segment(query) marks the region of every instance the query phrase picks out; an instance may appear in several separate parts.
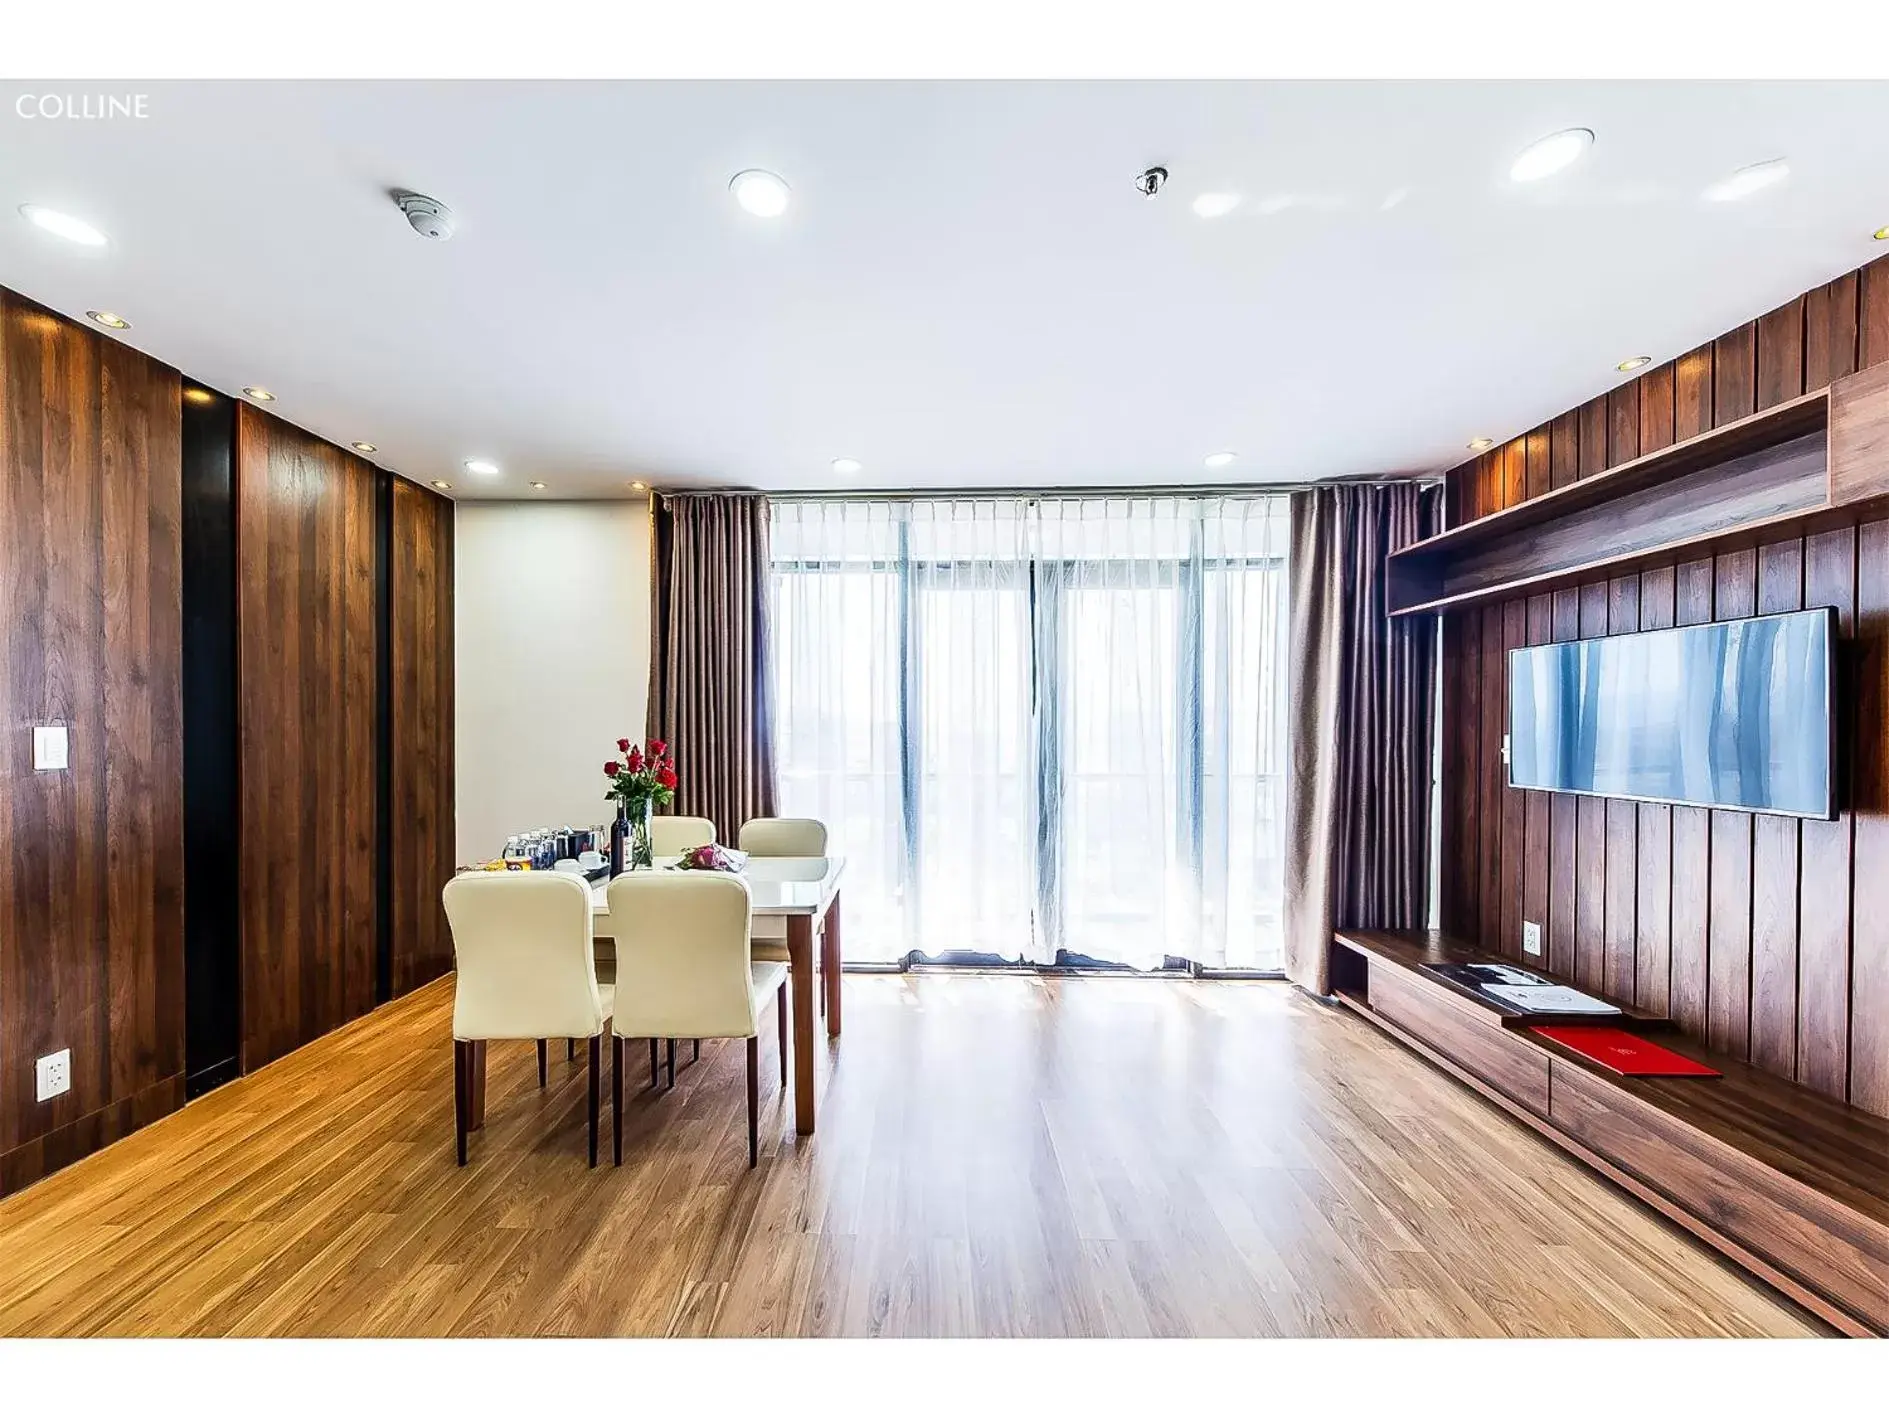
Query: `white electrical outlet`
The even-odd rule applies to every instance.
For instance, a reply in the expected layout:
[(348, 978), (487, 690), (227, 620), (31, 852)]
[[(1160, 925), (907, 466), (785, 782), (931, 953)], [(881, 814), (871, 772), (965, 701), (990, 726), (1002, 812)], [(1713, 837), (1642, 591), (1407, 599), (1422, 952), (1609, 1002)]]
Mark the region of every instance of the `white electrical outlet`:
[(33, 766), (36, 771), (62, 771), (69, 767), (68, 729), (63, 725), (35, 725), (33, 729)]
[(1522, 927), (1522, 949), (1525, 954), (1538, 956), (1542, 954), (1541, 926), (1538, 922), (1524, 921)]
[(70, 1073), (71, 1055), (69, 1048), (38, 1059), (36, 1063), (36, 1100), (42, 1103), (70, 1091), (71, 1083)]

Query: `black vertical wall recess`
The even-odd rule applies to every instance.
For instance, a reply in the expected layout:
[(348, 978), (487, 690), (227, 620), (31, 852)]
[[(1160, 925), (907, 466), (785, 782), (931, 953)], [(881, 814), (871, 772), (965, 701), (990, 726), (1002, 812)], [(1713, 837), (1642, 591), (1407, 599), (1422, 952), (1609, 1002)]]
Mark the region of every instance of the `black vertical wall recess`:
[(240, 1065), (241, 971), (238, 907), (238, 744), (235, 475), (235, 406), (231, 399), (185, 382), (182, 398), (182, 551), (185, 917), (186, 1097), (196, 1097), (237, 1075)]
[(376, 872), (376, 1003), (385, 1003), (393, 997), (393, 897), (394, 883), (392, 829), (393, 778), (392, 709), (393, 608), (392, 583), (394, 522), (394, 473), (376, 468), (375, 589), (379, 651), (376, 664)]

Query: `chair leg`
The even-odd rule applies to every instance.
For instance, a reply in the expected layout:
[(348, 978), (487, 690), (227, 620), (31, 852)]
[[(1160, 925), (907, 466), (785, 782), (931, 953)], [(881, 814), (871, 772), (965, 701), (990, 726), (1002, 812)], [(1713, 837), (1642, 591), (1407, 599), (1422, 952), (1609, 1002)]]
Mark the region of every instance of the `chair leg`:
[(621, 1035), (612, 1034), (612, 1113), (613, 1135), (613, 1164), (620, 1166), (622, 1158), (622, 1109), (623, 1041)]
[(757, 1122), (758, 1102), (758, 1035), (751, 1035), (746, 1041), (746, 1088), (749, 1168), (753, 1169), (758, 1164), (758, 1126)]
[(650, 1088), (654, 1091), (659, 1085), (660, 1078), (659, 1047), (658, 1040), (652, 1037), (649, 1041), (650, 1069)]
[(467, 1164), (467, 1143), (470, 1082), (469, 1045), (459, 1040), (454, 1040), (455, 1119), (457, 1164), (462, 1167)]
[(601, 1035), (594, 1035), (589, 1039), (588, 1062), (588, 1135), (589, 1165), (594, 1168), (597, 1162), (601, 1051)]
[(539, 1081), (539, 1086), (542, 1090), (547, 1084), (547, 1039), (537, 1039), (536, 1045)]
[(666, 1054), (667, 1086), (672, 1089), (675, 1085), (676, 1075), (676, 1042), (674, 1038), (666, 1039)]
[(779, 1061), (781, 1080), (784, 1088), (788, 1080), (789, 1034), (788, 998), (786, 981), (784, 981), (777, 990), (777, 1028)]
[(700, 1054), (700, 1039), (693, 1039), (691, 1042), (691, 1063), (699, 1062)]
[(567, 1062), (575, 1060), (576, 1054), (576, 1039), (567, 1039)]

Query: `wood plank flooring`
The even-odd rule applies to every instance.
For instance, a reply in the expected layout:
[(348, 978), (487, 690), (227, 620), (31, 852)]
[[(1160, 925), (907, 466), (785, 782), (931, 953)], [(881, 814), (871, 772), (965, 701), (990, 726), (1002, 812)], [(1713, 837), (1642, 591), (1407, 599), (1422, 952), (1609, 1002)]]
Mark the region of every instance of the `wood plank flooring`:
[(1815, 1323), (1362, 1023), (1275, 984), (924, 975), (848, 977), (845, 1037), (829, 1052), (817, 1136), (797, 1140), (765, 1039), (761, 1165), (746, 1170), (740, 1045), (708, 1044), (671, 1093), (648, 1093), (643, 1050), (626, 1078), (626, 1164), (584, 1166), (584, 1071), (554, 1046), (551, 1085), (541, 1093), (529, 1043), (492, 1047), (487, 1121), (464, 1171), (453, 1165), (449, 976), (348, 1026), (0, 1204), (0, 1335), (1799, 1335)]

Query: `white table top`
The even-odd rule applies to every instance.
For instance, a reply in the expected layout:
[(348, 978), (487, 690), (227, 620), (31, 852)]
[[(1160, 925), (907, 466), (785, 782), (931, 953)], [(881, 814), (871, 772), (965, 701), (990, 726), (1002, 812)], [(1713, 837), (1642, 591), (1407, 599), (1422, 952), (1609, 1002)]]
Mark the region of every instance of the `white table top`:
[[(845, 858), (836, 857), (751, 857), (741, 874), (750, 888), (752, 917), (816, 916), (824, 912), (831, 903), (844, 870)], [(591, 892), (594, 917), (608, 917), (607, 882), (592, 883)], [(657, 858), (656, 869), (672, 866), (677, 857)]]

